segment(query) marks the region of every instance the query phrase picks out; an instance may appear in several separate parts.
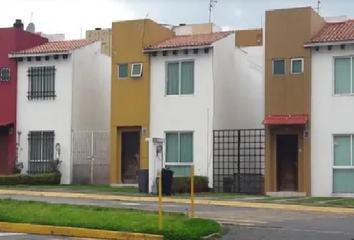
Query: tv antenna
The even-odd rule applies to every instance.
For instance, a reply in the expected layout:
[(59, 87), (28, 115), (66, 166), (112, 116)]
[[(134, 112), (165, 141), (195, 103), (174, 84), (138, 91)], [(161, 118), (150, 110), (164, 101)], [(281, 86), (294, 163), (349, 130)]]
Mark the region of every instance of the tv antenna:
[(213, 8), (217, 2), (217, 0), (210, 0), (209, 5), (209, 23), (211, 23), (212, 11)]
[(320, 14), (321, 2), (322, 1), (318, 0), (317, 3), (317, 7), (314, 9), (316, 9), (318, 14)]

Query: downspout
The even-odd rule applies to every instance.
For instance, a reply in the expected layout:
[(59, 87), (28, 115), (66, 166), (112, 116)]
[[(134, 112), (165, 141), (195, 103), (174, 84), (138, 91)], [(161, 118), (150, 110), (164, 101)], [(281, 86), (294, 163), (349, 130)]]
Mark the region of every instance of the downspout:
[(71, 55), (72, 59), (72, 76), (71, 87), (72, 85), (71, 93), (72, 97), (71, 95), (71, 136), (70, 159), (70, 184), (72, 184), (73, 180), (73, 157), (74, 139), (73, 121), (74, 105), (74, 88), (75, 78), (74, 74), (75, 70), (75, 55), (73, 50)]

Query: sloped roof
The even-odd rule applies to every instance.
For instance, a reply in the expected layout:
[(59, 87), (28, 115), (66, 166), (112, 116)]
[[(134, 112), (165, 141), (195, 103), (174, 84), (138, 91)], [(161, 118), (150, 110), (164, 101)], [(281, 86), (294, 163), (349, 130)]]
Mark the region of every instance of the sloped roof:
[(348, 20), (346, 21), (333, 23), (333, 22), (329, 23), (326, 23), (326, 24), (311, 40), (306, 43), (309, 44), (322, 43), (333, 42), (337, 42), (354, 41), (354, 20)]
[(221, 32), (217, 32), (204, 34), (180, 35), (174, 36), (158, 43), (149, 46), (144, 50), (158, 50), (162, 49), (179, 48), (197, 46), (207, 46), (233, 33), (235, 33), (235, 31), (225, 31)]
[(82, 39), (80, 40), (56, 41), (48, 42), (44, 44), (40, 45), (27, 49), (11, 53), (11, 54), (16, 55), (37, 54), (54, 53), (58, 53), (69, 52), (76, 49), (89, 45), (96, 42), (92, 40), (88, 40)]

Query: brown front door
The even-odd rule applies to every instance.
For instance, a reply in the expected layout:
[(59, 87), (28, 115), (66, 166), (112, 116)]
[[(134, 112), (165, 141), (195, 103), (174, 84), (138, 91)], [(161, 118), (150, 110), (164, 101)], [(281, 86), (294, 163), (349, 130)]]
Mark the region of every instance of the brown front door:
[(126, 184), (133, 184), (137, 183), (137, 171), (139, 170), (140, 160), (140, 131), (125, 131), (127, 132), (122, 132), (121, 153), (122, 165), (122, 182)]
[(298, 135), (292, 134), (286, 135), (277, 135), (276, 143), (277, 151), (276, 155), (277, 159), (277, 191), (298, 191), (298, 168), (297, 170), (298, 162)]
[(8, 132), (7, 128), (0, 128), (0, 175), (3, 175), (8, 174)]

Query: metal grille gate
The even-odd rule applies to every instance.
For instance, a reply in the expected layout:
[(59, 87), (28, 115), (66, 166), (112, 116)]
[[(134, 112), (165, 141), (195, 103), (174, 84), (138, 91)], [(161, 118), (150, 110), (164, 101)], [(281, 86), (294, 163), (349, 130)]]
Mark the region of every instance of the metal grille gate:
[(72, 184), (93, 184), (106, 185), (110, 183), (110, 131), (79, 131), (72, 133), (72, 141), (73, 171)]
[(250, 194), (264, 194), (264, 129), (243, 129), (241, 130), (214, 130), (213, 139), (213, 188), (215, 192), (232, 192)]

